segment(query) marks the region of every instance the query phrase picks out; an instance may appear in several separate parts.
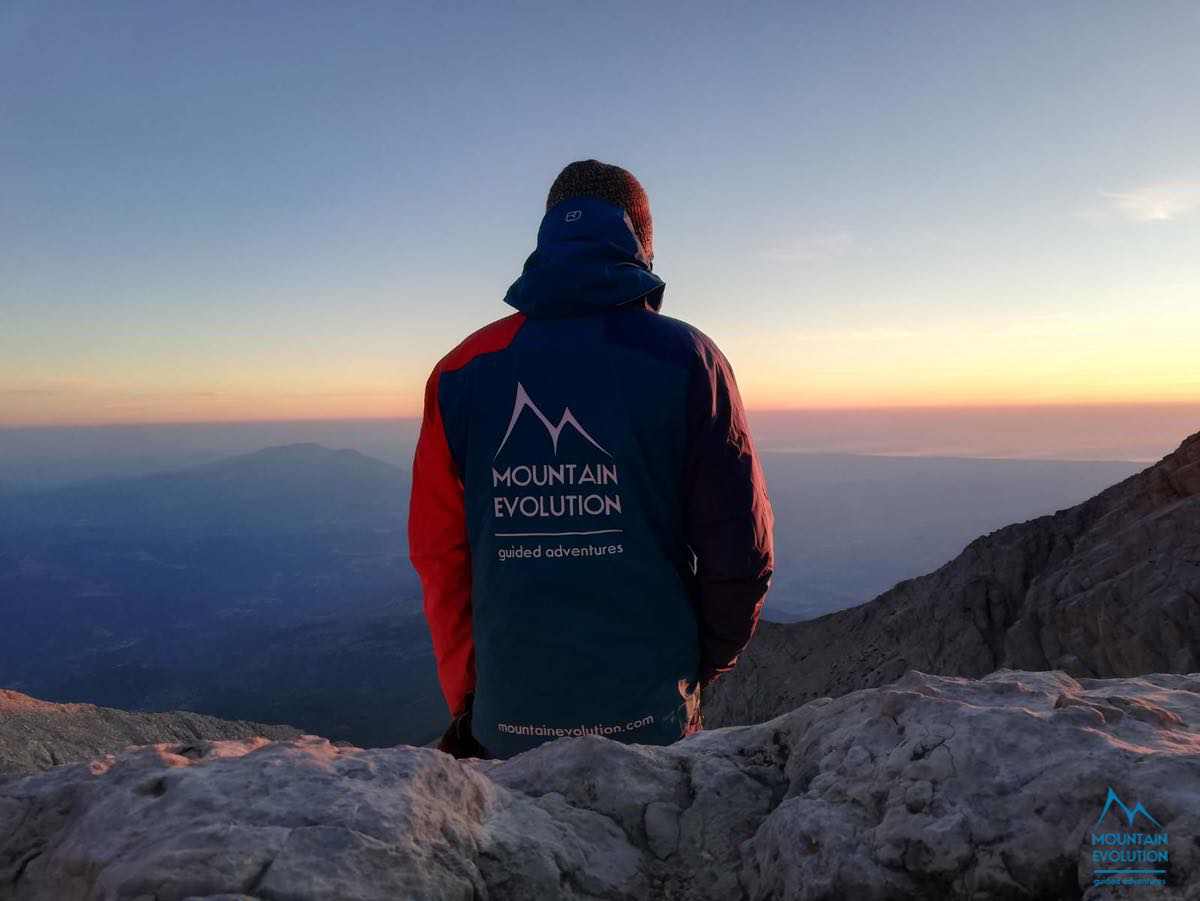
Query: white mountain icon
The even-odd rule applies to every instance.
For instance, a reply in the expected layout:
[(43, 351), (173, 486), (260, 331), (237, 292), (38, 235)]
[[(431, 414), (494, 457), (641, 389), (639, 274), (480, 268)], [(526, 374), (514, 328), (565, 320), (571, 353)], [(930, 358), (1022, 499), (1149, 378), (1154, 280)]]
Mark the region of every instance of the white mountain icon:
[(557, 424), (553, 423), (537, 406), (529, 396), (522, 384), (518, 381), (517, 385), (513, 409), (507, 430), (496, 452), (494, 459), (498, 457), (512, 433), (524, 409), (530, 409), (545, 428), (551, 439), (556, 457), (559, 437), (566, 426), (570, 425), (583, 438), (606, 455), (612, 457), (611, 453), (592, 437), (577, 420), (569, 407), (565, 408)]

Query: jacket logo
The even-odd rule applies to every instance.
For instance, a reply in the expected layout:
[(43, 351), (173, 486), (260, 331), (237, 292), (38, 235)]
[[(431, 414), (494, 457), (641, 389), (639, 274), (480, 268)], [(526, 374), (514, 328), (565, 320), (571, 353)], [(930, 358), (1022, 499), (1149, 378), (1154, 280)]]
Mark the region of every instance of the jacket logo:
[(565, 217), (565, 222), (570, 222), (575, 221), (581, 218), (582, 214), (582, 210), (572, 210), (567, 213)]
[(1156, 826), (1163, 828), (1159, 822), (1149, 813), (1139, 800), (1131, 809), (1124, 803), (1110, 785), (1105, 803), (1097, 822), (1097, 826), (1102, 822), (1114, 804), (1124, 813), (1127, 824), (1132, 827), (1136, 816), (1140, 814)]
[(513, 410), (507, 430), (494, 456), (496, 460), (506, 444), (523, 412), (528, 408), (543, 425), (551, 439), (554, 452), (556, 457), (558, 441), (563, 431), (569, 424), (577, 434), (606, 455), (612, 457), (611, 453), (606, 449), (589, 434), (574, 416), (569, 407), (565, 407), (559, 421), (555, 424), (540, 410), (529, 396), (522, 384), (518, 382), (517, 384)]

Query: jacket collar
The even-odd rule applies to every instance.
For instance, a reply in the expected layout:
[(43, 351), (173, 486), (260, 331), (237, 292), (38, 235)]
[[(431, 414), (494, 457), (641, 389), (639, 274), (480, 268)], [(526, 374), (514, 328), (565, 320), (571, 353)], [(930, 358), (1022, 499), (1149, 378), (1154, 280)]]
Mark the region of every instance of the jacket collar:
[(628, 214), (619, 206), (592, 197), (574, 197), (561, 201), (546, 212), (538, 231), (537, 246), (525, 262), (522, 273), (507, 291), (504, 301), (531, 318), (555, 318), (584, 315), (639, 301), (656, 312), (661, 306), (665, 282), (650, 271), (650, 264), (637, 238)]

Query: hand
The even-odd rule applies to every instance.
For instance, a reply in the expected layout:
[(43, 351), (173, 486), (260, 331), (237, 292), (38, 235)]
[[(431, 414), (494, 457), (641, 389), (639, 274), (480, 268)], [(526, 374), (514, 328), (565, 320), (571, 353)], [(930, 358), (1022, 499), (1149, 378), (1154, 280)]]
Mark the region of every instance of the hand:
[(437, 749), (458, 759), (474, 758), (487, 759), (491, 756), (473, 735), (471, 726), (473, 703), (473, 694), (468, 694), (464, 708), (458, 715), (453, 717), (447, 729), (438, 743)]
[(698, 680), (679, 679), (677, 685), (679, 693), (685, 702), (688, 718), (688, 722), (683, 735), (690, 735), (703, 730), (701, 711), (701, 686)]

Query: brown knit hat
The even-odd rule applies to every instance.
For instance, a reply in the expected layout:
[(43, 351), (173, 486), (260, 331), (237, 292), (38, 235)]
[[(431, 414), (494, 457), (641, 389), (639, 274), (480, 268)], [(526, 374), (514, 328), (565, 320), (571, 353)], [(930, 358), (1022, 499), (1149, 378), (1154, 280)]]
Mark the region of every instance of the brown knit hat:
[(648, 198), (641, 184), (633, 174), (618, 166), (589, 159), (570, 163), (561, 171), (550, 188), (546, 204), (547, 210), (563, 200), (577, 196), (586, 196), (601, 199), (622, 207), (628, 214), (647, 258), (653, 260), (653, 227)]

